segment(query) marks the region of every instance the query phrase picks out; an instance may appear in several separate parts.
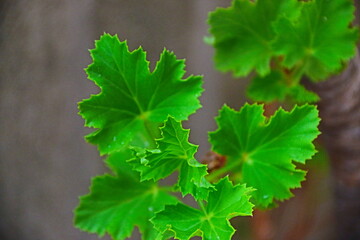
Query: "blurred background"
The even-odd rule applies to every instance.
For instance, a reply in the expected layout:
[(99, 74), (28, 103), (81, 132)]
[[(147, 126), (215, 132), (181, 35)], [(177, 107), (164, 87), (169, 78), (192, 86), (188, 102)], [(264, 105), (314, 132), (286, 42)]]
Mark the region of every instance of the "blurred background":
[[(94, 146), (87, 144), (82, 137), (92, 131), (83, 127), (83, 121), (77, 113), (77, 102), (99, 91), (95, 85), (87, 79), (83, 70), (91, 61), (88, 50), (94, 47), (94, 42), (104, 32), (118, 35), (121, 40), (127, 39), (131, 50), (143, 46), (153, 67), (164, 47), (175, 52), (178, 58), (186, 58), (188, 74), (204, 74), (204, 92), (201, 98), (203, 106), (185, 125), (191, 128), (191, 142), (200, 145), (199, 160), (208, 151), (207, 132), (215, 130), (214, 117), (221, 106), (226, 103), (237, 110), (243, 103), (246, 80), (233, 80), (229, 74), (222, 74), (214, 70), (212, 59), (212, 48), (204, 44), (203, 38), (207, 33), (206, 15), (218, 6), (228, 6), (231, 0), (135, 0), (58, 0), (48, 1), (0, 0), (0, 240), (22, 240), (99, 239), (94, 235), (83, 233), (73, 227), (73, 209), (78, 205), (78, 197), (87, 193), (91, 177), (108, 171)], [(324, 154), (319, 154), (303, 189), (294, 191), (296, 197), (267, 214), (260, 212), (251, 219), (237, 219), (232, 223), (240, 229), (234, 239), (285, 239), (332, 239), (332, 205), (328, 164)], [(131, 239), (141, 239), (137, 234)]]

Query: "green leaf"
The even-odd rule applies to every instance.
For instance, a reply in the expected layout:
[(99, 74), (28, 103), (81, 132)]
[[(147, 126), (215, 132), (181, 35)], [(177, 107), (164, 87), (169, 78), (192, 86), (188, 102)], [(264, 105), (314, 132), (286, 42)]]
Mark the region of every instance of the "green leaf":
[(251, 82), (247, 90), (247, 94), (249, 98), (255, 101), (266, 102), (268, 103), (276, 101), (283, 101), (287, 99), (287, 97), (297, 103), (303, 103), (316, 102), (320, 99), (318, 95), (306, 89), (300, 84), (293, 85), (287, 82), (286, 76), (278, 71), (272, 71), (271, 73), (263, 77), (259, 76), (255, 77)]
[(105, 161), (107, 165), (112, 171), (115, 175), (117, 175), (121, 176), (121, 175), (125, 176), (125, 175), (136, 179), (140, 177), (139, 176), (138, 172), (132, 170), (131, 166), (125, 161), (127, 161), (133, 157), (133, 153), (130, 148), (125, 148), (127, 149), (122, 149), (121, 151), (113, 153), (107, 157)]
[(179, 170), (179, 183), (180, 189), (183, 195), (192, 194), (197, 199), (202, 199), (206, 198), (211, 184), (207, 182), (204, 176), (207, 175), (207, 166), (198, 162), (194, 157), (198, 147), (188, 142), (189, 134), (189, 130), (183, 129), (181, 123), (177, 121), (170, 116), (161, 129), (162, 138), (156, 141), (158, 145), (158, 149), (148, 151), (144, 154), (137, 154), (137, 158), (130, 162), (134, 167), (134, 169), (140, 172), (142, 180), (149, 180), (151, 179), (157, 181), (166, 177), (173, 173), (174, 171)]
[[(120, 240), (125, 239), (130, 236), (135, 226), (138, 226), (142, 235), (142, 239), (147, 240), (155, 239), (158, 234), (148, 220), (153, 217), (155, 213), (163, 209), (166, 204), (177, 204), (178, 200), (168, 194), (153, 182), (140, 182), (138, 177), (134, 175), (130, 167), (121, 160), (115, 162), (119, 167), (122, 166), (122, 174), (116, 177), (109, 175), (99, 176), (93, 179), (90, 194), (80, 198), (80, 203), (78, 207), (75, 211), (75, 225), (82, 230), (102, 236), (106, 233), (110, 234), (114, 240)], [(114, 154), (113, 158), (117, 157)]]
[(343, 61), (347, 61), (354, 56), (358, 37), (358, 30), (350, 26), (354, 19), (354, 3), (350, 0), (314, 0), (306, 2), (302, 2), (303, 7), (299, 18), (295, 21), (290, 20), (282, 17), (274, 26), (278, 36), (273, 46), (275, 54), (284, 56), (283, 65), (289, 68), (297, 67), (301, 67), (306, 75), (315, 80), (322, 80), (341, 69)]
[(292, 196), (290, 188), (300, 187), (300, 182), (304, 180), (305, 172), (296, 169), (292, 161), (303, 163), (317, 152), (312, 142), (319, 134), (317, 127), (320, 121), (316, 107), (312, 105), (304, 105), (300, 107), (296, 106), (291, 112), (287, 112), (280, 108), (270, 119), (266, 119), (263, 114), (264, 110), (262, 105), (246, 105), (238, 112), (226, 106), (223, 107), (217, 120), (218, 126), (218, 130), (209, 134), (214, 151), (230, 157), (231, 162), (227, 163), (241, 169), (242, 177), (240, 181), (258, 190), (253, 195), (256, 204), (261, 207), (267, 207), (275, 200), (283, 200)]
[(166, 119), (169, 114), (178, 120), (185, 120), (201, 106), (198, 99), (202, 91), (202, 78), (198, 76), (191, 76), (186, 79), (182, 79), (185, 73), (184, 68), (184, 60), (177, 60), (174, 54), (166, 50), (162, 53), (154, 71), (150, 72), (149, 63), (146, 59), (146, 53), (140, 48), (132, 52), (129, 52), (126, 42), (120, 42), (117, 36), (111, 36), (105, 33), (96, 44), (96, 48), (90, 51), (94, 62), (86, 70), (89, 78), (101, 88), (101, 93), (79, 103), (80, 114), (85, 120), (85, 126), (99, 129), (86, 137), (89, 142), (98, 145), (101, 154), (113, 153), (130, 144), (135, 146), (148, 147), (152, 145), (155, 138), (159, 136), (158, 128)]
[(276, 35), (272, 28), (272, 23), (282, 16), (292, 19), (296, 17), (299, 13), (299, 2), (295, 0), (259, 0), (255, 1), (245, 0), (234, 0), (231, 7), (225, 9), (219, 8), (209, 15), (210, 33), (214, 36), (215, 58), (215, 64), (218, 69), (224, 71), (231, 71), (237, 76), (247, 76), (251, 71), (256, 70), (260, 75), (264, 75), (270, 73), (270, 60), (273, 54), (272, 49), (272, 41), (275, 39)]
[(242, 185), (233, 186), (227, 177), (215, 184), (216, 191), (210, 192), (208, 200), (208, 204), (200, 208), (202, 209), (196, 209), (180, 203), (173, 206), (166, 206), (164, 210), (156, 214), (152, 221), (155, 227), (161, 232), (167, 232), (172, 231), (176, 239), (187, 240), (194, 236), (202, 236), (204, 240), (230, 240), (235, 230), (229, 223), (229, 219), (238, 216), (248, 216), (252, 215), (252, 209), (253, 205), (249, 202), (249, 193), (253, 190)]
[(314, 103), (319, 101), (320, 99), (320, 97), (315, 93), (306, 89), (305, 87), (299, 84), (289, 89), (288, 95), (289, 95), (292, 100), (297, 103)]

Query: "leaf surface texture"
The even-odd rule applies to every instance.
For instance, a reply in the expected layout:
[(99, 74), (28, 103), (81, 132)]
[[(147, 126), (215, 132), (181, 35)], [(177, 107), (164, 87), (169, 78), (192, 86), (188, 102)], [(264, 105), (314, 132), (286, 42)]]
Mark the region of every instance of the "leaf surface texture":
[(79, 103), (80, 114), (85, 120), (85, 126), (99, 129), (85, 137), (89, 142), (98, 145), (101, 154), (108, 154), (119, 150), (129, 144), (144, 147), (148, 147), (156, 136), (160, 135), (158, 128), (169, 114), (178, 120), (185, 120), (201, 106), (198, 99), (202, 91), (202, 78), (198, 76), (193, 76), (183, 79), (185, 72), (184, 60), (177, 60), (174, 54), (166, 50), (162, 53), (154, 71), (150, 73), (149, 63), (146, 59), (146, 53), (140, 48), (131, 52), (128, 50), (127, 43), (119, 41), (118, 37), (105, 34), (96, 43), (96, 48), (90, 51), (94, 62), (86, 70), (88, 77), (100, 87), (101, 92)]
[(219, 117), (217, 118), (218, 130), (209, 134), (213, 149), (216, 152), (229, 157), (229, 164), (240, 167), (235, 170), (241, 172), (241, 177), (240, 181), (257, 190), (253, 194), (256, 205), (263, 207), (267, 207), (275, 200), (283, 200), (292, 196), (290, 189), (300, 187), (300, 182), (305, 178), (305, 172), (296, 168), (292, 161), (303, 163), (314, 155), (316, 151), (312, 141), (319, 135), (318, 126), (320, 120), (318, 116), (318, 112), (315, 106), (310, 105), (296, 106), (291, 112), (287, 112), (281, 108), (268, 120), (263, 114), (264, 110), (262, 105), (251, 105), (247, 104), (239, 110), (241, 111), (236, 111), (226, 106), (221, 109)]

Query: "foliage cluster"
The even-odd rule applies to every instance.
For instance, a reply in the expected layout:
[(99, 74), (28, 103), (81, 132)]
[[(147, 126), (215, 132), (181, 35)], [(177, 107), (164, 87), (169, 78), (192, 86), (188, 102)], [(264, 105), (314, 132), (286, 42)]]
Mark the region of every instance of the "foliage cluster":
[[(313, 142), (319, 134), (318, 127), (320, 121), (316, 107), (308, 103), (318, 101), (318, 96), (301, 85), (301, 79), (306, 77), (312, 81), (320, 81), (341, 70), (346, 62), (354, 55), (358, 32), (352, 25), (354, 8), (351, 0), (315, 0), (309, 1), (285, 0), (234, 0), (230, 7), (217, 9), (208, 16), (211, 36), (205, 40), (215, 48), (215, 64), (220, 71), (232, 71), (237, 78), (253, 73), (253, 79), (248, 89), (248, 97), (257, 102), (290, 101), (295, 104), (289, 112), (280, 107), (271, 117), (264, 116), (264, 104), (246, 104), (237, 111), (224, 104), (216, 120), (219, 129), (208, 134), (213, 151), (227, 157), (226, 165), (209, 173), (206, 165), (199, 163), (195, 158), (197, 146), (189, 142), (189, 130), (183, 129), (182, 122), (202, 106), (198, 99), (202, 92), (202, 76), (191, 76), (184, 79), (185, 63), (168, 50), (163, 51), (154, 70), (150, 71), (146, 55), (142, 48), (132, 51), (116, 36), (105, 34), (96, 43), (96, 48), (90, 51), (94, 62), (85, 70), (90, 78), (102, 91), (79, 103), (80, 114), (85, 120), (85, 126), (98, 129), (85, 137), (87, 141), (97, 146), (101, 155), (107, 155), (106, 162), (113, 173), (93, 178), (89, 194), (80, 198), (80, 204), (75, 211), (75, 224), (78, 228), (102, 236), (107, 233), (117, 240), (121, 240), (131, 236), (134, 228), (139, 227), (143, 240), (160, 240), (172, 238), (186, 240), (198, 235), (207, 240), (230, 240), (235, 231), (228, 220), (238, 216), (251, 216), (254, 207), (264, 209), (269, 208), (292, 196), (291, 189), (300, 187), (307, 172), (298, 167), (304, 165), (316, 152)], [(197, 203), (197, 207), (189, 206), (183, 202), (183, 197), (191, 195)], [(177, 179), (176, 184), (169, 184), (164, 180), (176, 171)]]

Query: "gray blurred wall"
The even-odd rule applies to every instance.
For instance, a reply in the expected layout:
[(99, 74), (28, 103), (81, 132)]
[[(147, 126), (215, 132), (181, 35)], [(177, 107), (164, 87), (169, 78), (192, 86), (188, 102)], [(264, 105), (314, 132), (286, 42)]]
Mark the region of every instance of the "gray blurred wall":
[(72, 227), (72, 211), (78, 203), (78, 196), (87, 194), (91, 177), (107, 171), (94, 146), (87, 145), (82, 137), (91, 130), (83, 128), (83, 121), (77, 114), (77, 102), (99, 91), (86, 77), (83, 70), (91, 61), (88, 51), (103, 32), (117, 33), (122, 40), (127, 39), (131, 49), (135, 49), (141, 44), (148, 53), (148, 60), (155, 62), (164, 47), (174, 51), (178, 57), (187, 59), (187, 69), (189, 74), (204, 74), (205, 86), (206, 91), (201, 98), (204, 108), (191, 117), (187, 125), (192, 128), (191, 137), (193, 142), (201, 145), (199, 157), (208, 150), (207, 131), (215, 129), (214, 117), (224, 101), (236, 108), (241, 105), (243, 82), (230, 80), (229, 76), (214, 72), (212, 60), (212, 49), (203, 43), (203, 36), (207, 34), (206, 18), (209, 11), (220, 5), (227, 5), (231, 1), (181, 0), (57, 0), (50, 1), (38, 0), (2, 0), (0, 7), (0, 141), (0, 240), (27, 240), (98, 239)]

